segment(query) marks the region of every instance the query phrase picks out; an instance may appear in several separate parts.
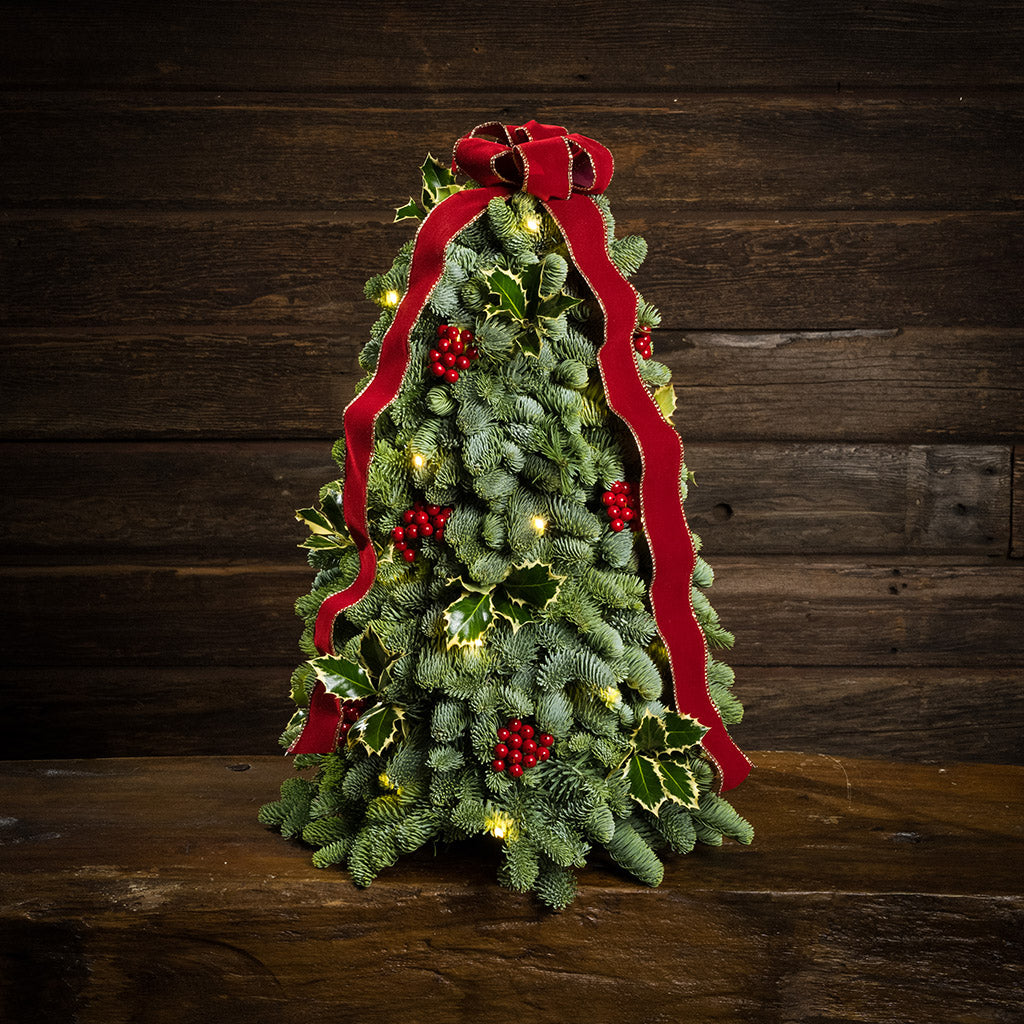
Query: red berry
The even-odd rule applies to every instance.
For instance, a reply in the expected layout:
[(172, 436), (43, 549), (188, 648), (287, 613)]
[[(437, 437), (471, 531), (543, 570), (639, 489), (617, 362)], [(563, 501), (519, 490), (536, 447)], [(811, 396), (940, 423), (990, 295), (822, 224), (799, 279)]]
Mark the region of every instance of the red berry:
[(461, 331), (457, 326), (449, 326), (447, 333), (447, 338), (453, 341), (460, 339)]
[(432, 517), (437, 516), (440, 511), (440, 507), (436, 505), (427, 505), (426, 510), (427, 514)]
[(610, 519), (616, 519), (621, 517), (621, 507), (617, 504), (607, 508), (607, 513)]
[(534, 740), (530, 739), (524, 741), (521, 749), (524, 754), (534, 754), (538, 748), (537, 744)]
[(631, 521), (635, 516), (635, 511), (631, 508), (627, 507), (622, 509), (620, 518), (626, 522)]
[(649, 360), (652, 356), (651, 350), (648, 350), (642, 353), (643, 360)]
[(355, 722), (359, 717), (360, 713), (360, 709), (355, 703), (348, 703), (345, 708), (345, 719), (349, 722)]
[(431, 364), (430, 369), (434, 375), (440, 377), (444, 375), (446, 368), (441, 361), (436, 361)]
[(536, 753), (536, 757), (538, 761), (545, 761), (550, 758), (551, 752), (548, 747), (541, 746)]
[(522, 746), (523, 740), (519, 734), (512, 734), (507, 741), (507, 745), (512, 749), (517, 749)]
[(437, 344), (437, 348), (443, 353), (447, 352), (450, 348), (450, 339), (446, 337), (442, 337)]
[(496, 759), (492, 761), (492, 769), (497, 772), (504, 772), (505, 768), (505, 764), (503, 760)]
[(428, 522), (419, 526), (419, 533), (421, 537), (430, 537), (434, 532), (434, 526)]
[(621, 481), (617, 481), (612, 485), (611, 490), (616, 494), (620, 494), (625, 493), (625, 483)]
[(624, 482), (623, 485), (622, 493), (626, 495), (631, 495), (634, 491), (633, 485), (629, 482)]
[(405, 511), (402, 515), (402, 519), (403, 523), (407, 525), (412, 522), (415, 515), (414, 510), (410, 509)]
[(437, 349), (430, 349), (428, 353), (428, 362), (432, 363), (438, 361), (441, 355), (440, 351)]
[(443, 539), (444, 533), (444, 527), (436, 527), (434, 533), (434, 540), (439, 542)]
[(404, 552), (408, 547), (407, 542), (403, 539), (394, 542), (394, 546), (396, 550)]
[(624, 521), (620, 518), (616, 518), (611, 521), (610, 526), (613, 532), (620, 532), (624, 529), (625, 525)]
[(415, 558), (415, 551), (409, 549), (405, 549), (402, 553), (403, 558), (408, 562), (412, 562)]
[(351, 722), (345, 721), (343, 720), (340, 725), (339, 730), (340, 735), (344, 736), (350, 731), (352, 724)]
[(466, 329), (461, 331), (461, 335), (460, 336), (462, 341), (467, 344), (471, 342), (475, 339), (475, 334), (470, 330)]
[(457, 355), (462, 355), (466, 347), (461, 339), (453, 339), (449, 350)]
[(531, 739), (534, 735), (534, 730), (532, 726), (528, 724), (523, 724), (519, 731), (524, 740)]
[(460, 355), (456, 361), (456, 367), (461, 370), (467, 369), (470, 367), (471, 363), (470, 359), (464, 355)]
[(508, 756), (509, 750), (507, 746), (503, 743), (499, 743), (494, 746), (493, 751), (496, 758), (504, 758)]
[(441, 361), (447, 369), (448, 368), (455, 366), (458, 358), (454, 352), (449, 351), (444, 353)]
[(419, 534), (419, 527), (417, 523), (412, 523), (405, 528), (405, 534), (407, 539), (414, 540), (418, 538)]
[(511, 764), (517, 764), (523, 761), (523, 755), (520, 750), (512, 749), (508, 755), (508, 759)]
[(404, 530), (402, 526), (396, 526), (392, 532), (393, 539), (397, 541), (404, 539)]
[(523, 766), (520, 764), (510, 764), (508, 768), (508, 773), (511, 777), (516, 778), (520, 777), (523, 773)]
[(517, 718), (512, 718), (507, 724), (507, 728), (512, 732), (519, 733), (523, 724), (521, 720)]
[(466, 355), (472, 360), (476, 360), (479, 356), (479, 352), (477, 348), (473, 346), (469, 346), (466, 350)]
[(422, 502), (418, 500), (414, 501), (413, 509), (414, 513), (422, 510), (423, 506)]
[(543, 747), (550, 747), (554, 744), (555, 740), (554, 736), (543, 732), (538, 738), (539, 744)]
[(448, 382), (453, 383), (457, 382), (459, 379), (459, 373), (457, 369), (451, 368), (446, 371), (445, 378)]
[(616, 503), (616, 494), (609, 490), (604, 492), (601, 497), (602, 503), (606, 506), (610, 506)]
[(429, 522), (429, 514), (425, 511), (421, 510), (416, 512), (415, 517), (415, 522), (420, 525), (424, 524)]
[(497, 731), (497, 737), (500, 741), (504, 742), (508, 740), (510, 736), (510, 731), (505, 728), (499, 728)]
[(533, 768), (537, 763), (537, 756), (531, 753), (524, 756), (522, 763), (524, 768)]

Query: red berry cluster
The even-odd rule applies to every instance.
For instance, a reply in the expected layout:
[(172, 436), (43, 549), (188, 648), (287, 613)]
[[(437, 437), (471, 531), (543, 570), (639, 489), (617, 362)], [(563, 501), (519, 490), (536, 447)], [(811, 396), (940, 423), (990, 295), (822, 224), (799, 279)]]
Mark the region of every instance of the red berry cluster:
[(636, 505), (637, 499), (634, 486), (630, 482), (616, 481), (609, 490), (604, 492), (601, 499), (610, 520), (610, 527), (615, 532), (620, 532), (628, 525), (635, 530), (639, 529), (639, 517)]
[(512, 718), (505, 727), (497, 730), (498, 743), (492, 748), (495, 758), (492, 762), (493, 770), (500, 773), (506, 771), (513, 779), (522, 776), (523, 772), (548, 759), (551, 754), (551, 748), (555, 741), (554, 736), (544, 733), (535, 736), (534, 728), (517, 718)]
[(428, 352), (428, 360), (431, 372), (436, 376), (444, 379), (450, 383), (458, 382), (460, 370), (468, 369), (473, 361), (479, 357), (478, 349), (472, 345), (475, 336), (471, 331), (442, 323), (438, 328), (438, 339), (435, 347)]
[(339, 729), (339, 746), (343, 746), (350, 730), (369, 702), (369, 698), (361, 698), (363, 699), (347, 700), (341, 704), (342, 718)]
[(415, 561), (415, 547), (421, 538), (432, 537), (437, 541), (442, 541), (444, 534), (445, 525), (452, 512), (452, 508), (435, 505), (425, 505), (417, 500), (411, 508), (406, 510), (401, 517), (402, 524), (393, 528), (392, 535), (395, 548), (407, 562)]
[(644, 360), (650, 359), (652, 355), (651, 338), (651, 329), (649, 325), (645, 325), (638, 328), (639, 333), (633, 336), (635, 350), (641, 355)]

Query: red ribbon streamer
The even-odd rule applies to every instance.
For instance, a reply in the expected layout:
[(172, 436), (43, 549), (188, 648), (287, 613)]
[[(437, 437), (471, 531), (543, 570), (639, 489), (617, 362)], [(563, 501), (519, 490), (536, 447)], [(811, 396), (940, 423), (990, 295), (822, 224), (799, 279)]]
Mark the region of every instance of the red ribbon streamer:
[[(375, 577), (376, 559), (366, 520), (366, 490), (376, 417), (396, 398), (409, 364), (408, 338), (444, 268), (444, 250), (451, 238), (484, 212), (490, 199), (522, 189), (539, 198), (561, 229), (574, 262), (603, 311), (605, 338), (597, 357), (609, 406), (630, 428), (639, 449), (643, 469), (640, 486), (642, 526), (649, 542), (654, 570), (650, 596), (657, 626), (669, 655), (677, 709), (709, 727), (701, 745), (718, 767), (722, 789), (732, 789), (746, 777), (752, 765), (731, 739), (711, 699), (706, 676), (707, 648), (691, 602), (691, 582), (696, 555), (679, 496), (684, 454), (678, 433), (664, 418), (639, 376), (631, 342), (636, 326), (637, 295), (610, 259), (603, 217), (588, 195), (603, 193), (613, 174), (612, 154), (599, 143), (561, 128), (531, 121), (521, 127), (491, 123), (479, 126), (455, 145), (453, 164), (485, 187), (457, 192), (432, 210), (418, 231), (410, 271), (409, 287), (384, 338), (374, 378), (345, 410), (346, 474), (343, 509), (347, 525), (360, 553), (360, 568), (353, 584), (322, 602), (316, 621), (313, 640), (320, 653), (333, 653), (333, 626), (337, 615), (366, 595)], [(335, 749), (342, 702), (318, 681), (314, 688), (307, 725), (289, 753), (326, 752)]]

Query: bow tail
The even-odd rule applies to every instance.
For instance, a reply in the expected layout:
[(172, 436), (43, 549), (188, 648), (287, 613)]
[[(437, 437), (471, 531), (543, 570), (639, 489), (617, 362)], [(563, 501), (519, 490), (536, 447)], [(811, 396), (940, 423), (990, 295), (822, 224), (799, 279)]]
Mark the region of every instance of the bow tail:
[(722, 789), (729, 790), (743, 781), (752, 766), (730, 737), (707, 689), (707, 645), (693, 608), (691, 586), (696, 557), (679, 494), (683, 469), (683, 446), (675, 429), (666, 421), (641, 380), (633, 353), (632, 337), (636, 324), (637, 295), (609, 258), (604, 221), (597, 206), (586, 195), (574, 194), (568, 201), (545, 204), (560, 227), (574, 262), (604, 313), (605, 340), (597, 356), (608, 405), (629, 428), (637, 444), (643, 468), (640, 489), (641, 523), (649, 544), (654, 569), (650, 595), (658, 630), (668, 652), (678, 712), (694, 717), (709, 730), (700, 743), (718, 768)]

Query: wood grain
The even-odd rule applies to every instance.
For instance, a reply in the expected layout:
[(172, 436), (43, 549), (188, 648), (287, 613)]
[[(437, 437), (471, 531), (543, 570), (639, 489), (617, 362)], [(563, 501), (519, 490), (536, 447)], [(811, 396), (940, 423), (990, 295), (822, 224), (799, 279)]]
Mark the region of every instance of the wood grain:
[[(0, 561), (8, 564), (138, 562), (224, 563), (242, 559), (287, 562), (307, 534), (292, 516), (295, 508), (315, 503), (320, 487), (338, 475), (327, 441), (300, 443), (0, 444), (0, 477), (11, 481), (0, 499)], [(687, 503), (688, 519), (710, 550), (719, 554), (972, 553), (1004, 556), (1010, 543), (1010, 448), (974, 446), (913, 446), (710, 443), (687, 445), (688, 465), (698, 476)]]
[[(715, 215), (652, 207), (618, 210), (619, 234), (644, 233), (651, 247), (648, 260), (635, 279), (639, 289), (662, 309), (665, 326), (715, 330), (834, 329), (873, 326), (969, 326), (1018, 327), (1024, 317), (1024, 303), (1017, 271), (1024, 259), (1024, 215), (1013, 213), (837, 213)], [(381, 224), (376, 214), (200, 214), (84, 213), (31, 218), (6, 214), (0, 252), (7, 283), (0, 306), (0, 322), (13, 326), (203, 324), (334, 325), (352, 318), (367, 322), (361, 284), (370, 272), (386, 270), (392, 253), (412, 234), (406, 225)]]
[[(252, 6), (235, 0), (214, 5), (188, 1), (148, 12), (122, 0), (86, 14), (55, 3), (8, 4), (9, 31), (0, 50), (1, 86), (311, 91), (391, 90), (435, 94), (503, 88), (507, 99), (501, 118), (515, 121), (523, 94), (559, 94), (567, 91), (718, 90), (723, 88), (825, 90), (931, 86), (943, 89), (1022, 84), (1019, 55), (1024, 45), (1020, 4), (988, 1), (970, 5), (908, 1), (866, 6), (822, 6), (808, 1), (734, 4), (657, 2), (645, 5), (643, 13), (586, 0), (572, 5), (522, 0), (514, 14), (460, 0), (446, 5), (443, 17), (424, 18), (419, 4), (394, 0), (378, 7), (310, 2)], [(551, 47), (552, 25), (570, 22), (573, 30), (572, 49)]]
[[(0, 94), (0, 122), (6, 142), (0, 154), (0, 203), (11, 208), (264, 209), (382, 210), (419, 190), (418, 168), (428, 151), (445, 160), (456, 140), (475, 126), (503, 115), (507, 94), (448, 94), (442, 98), (363, 93), (335, 95), (34, 92)], [(532, 112), (537, 118), (598, 139), (615, 153), (615, 175), (609, 194), (617, 207), (672, 205), (688, 210), (1019, 210), (1024, 194), (1024, 174), (1016, 157), (1024, 147), (1024, 112), (1014, 94), (937, 94), (852, 95), (840, 94), (571, 95), (543, 97)]]
[[(808, 750), (840, 757), (872, 757), (903, 761), (933, 761), (949, 758), (957, 761), (1022, 764), (1024, 744), (1019, 724), (1024, 713), (1022, 668), (771, 667), (747, 665), (737, 669), (736, 691), (746, 707), (743, 721), (731, 730), (743, 749)], [(293, 708), (288, 696), (291, 666), (235, 666), (122, 667), (67, 665), (59, 669), (30, 667), (0, 670), (0, 688), (8, 720), (17, 723), (5, 745), (6, 758), (216, 755), (235, 750), (272, 754)]]
[[(955, 559), (946, 555), (883, 560), (806, 559), (790, 556), (712, 559), (718, 574), (711, 597), (725, 624), (739, 636), (730, 660), (733, 665), (933, 666), (986, 668), (1024, 665), (1024, 637), (1018, 629), (1023, 579), (1020, 564)], [(259, 564), (212, 567), (96, 566), (0, 569), (0, 630), (8, 639), (8, 660), (13, 665), (120, 665), (157, 666), (293, 665), (300, 628), (291, 611), (294, 600), (308, 592), (312, 572), (304, 566)]]
[[(582, 875), (578, 903), (561, 915), (544, 914), (527, 896), (509, 895), (492, 882), (497, 851), (485, 841), (404, 860), (362, 892), (336, 870), (317, 872), (306, 851), (255, 825), (255, 811), (290, 769), (282, 757), (7, 763), (2, 776), (6, 844), (0, 847), (0, 974), (3, 1005), (12, 1024), (41, 1018), (152, 1024), (202, 1019), (307, 1021), (311, 1014), (390, 1022), (430, 1013), (431, 1019), (463, 1021), (517, 1012), (526, 1003), (562, 1020), (591, 1005), (596, 1022), (678, 1021), (681, 1006), (692, 1019), (776, 1023), (792, 1020), (1011, 1024), (1024, 1006), (1016, 980), (1024, 911), (1020, 880), (1022, 769), (978, 765), (891, 766), (884, 762), (776, 753), (756, 755), (759, 768), (732, 797), (759, 833), (752, 847), (725, 846), (670, 860), (660, 889), (642, 890), (598, 860)], [(622, 1006), (622, 977), (630, 976), (628, 1011)]]
[[(743, 333), (658, 330), (655, 335), (656, 356), (672, 367), (681, 409), (675, 420), (686, 442), (757, 439), (814, 442), (951, 442), (985, 444), (1013, 441), (1024, 433), (1024, 332), (1020, 329), (912, 329)], [(9, 330), (0, 343), (9, 372), (0, 377), (0, 436), (6, 439), (331, 438), (341, 433), (341, 412), (353, 395), (359, 374), (356, 358), (373, 315), (364, 304), (357, 317), (331, 331), (279, 330), (258, 327), (144, 332), (117, 329)]]

